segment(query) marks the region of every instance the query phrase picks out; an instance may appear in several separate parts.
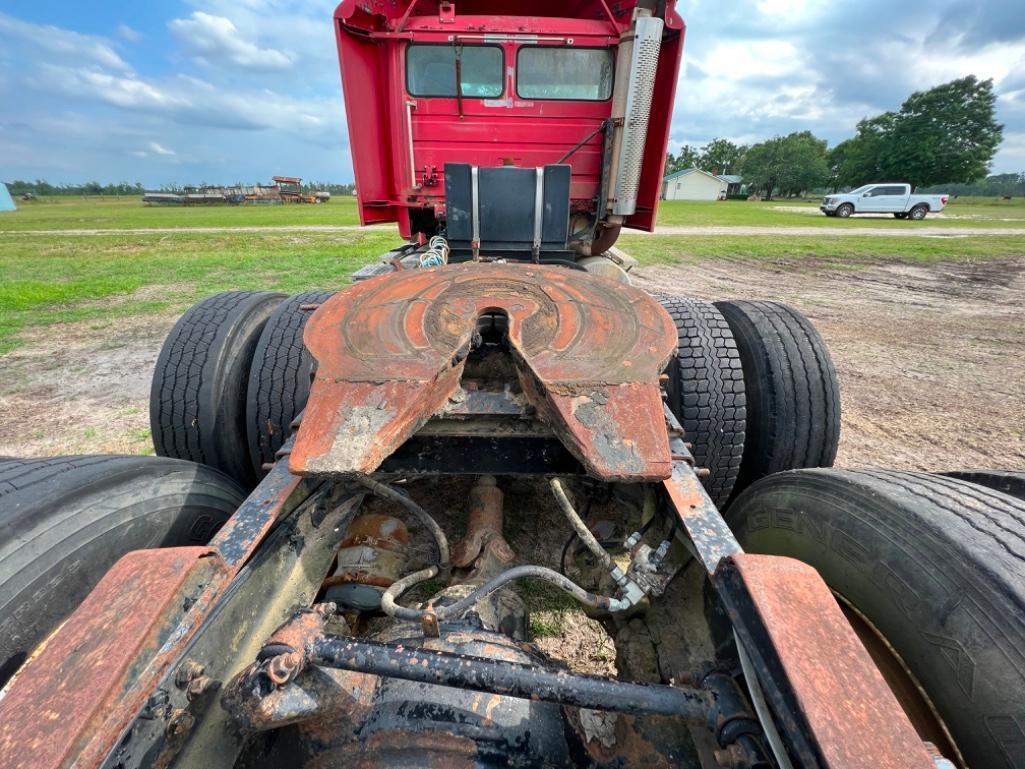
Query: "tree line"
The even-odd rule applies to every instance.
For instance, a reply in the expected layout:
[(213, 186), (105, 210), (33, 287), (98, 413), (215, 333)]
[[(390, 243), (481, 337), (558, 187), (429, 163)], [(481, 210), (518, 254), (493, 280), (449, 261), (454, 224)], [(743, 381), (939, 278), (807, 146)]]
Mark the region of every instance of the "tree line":
[(1003, 127), (996, 121), (993, 82), (969, 76), (912, 95), (895, 111), (859, 121), (855, 135), (830, 149), (827, 142), (804, 130), (749, 146), (739, 145), (720, 138), (699, 149), (687, 145), (667, 157), (666, 174), (694, 167), (717, 175), (734, 174), (743, 176), (749, 192), (770, 198), (774, 195), (791, 196), (822, 188), (837, 190), (877, 182), (905, 182), (917, 189), (939, 184), (953, 194), (995, 194), (1003, 196), (1022, 194), (1023, 173), (986, 178), (989, 167), (1002, 139)]
[[(71, 196), (142, 196), (146, 190), (139, 182), (132, 184), (126, 182), (114, 183), (103, 185), (95, 181), (78, 184), (55, 185), (43, 180), (32, 181), (16, 180), (6, 183), (10, 193), (15, 197), (27, 194), (42, 196), (66, 195)], [(344, 184), (321, 182), (304, 182), (304, 189), (331, 192), (332, 195), (351, 196), (356, 188), (352, 183)], [(158, 191), (181, 194), (189, 190), (210, 186), (205, 183), (193, 186), (162, 185)], [(245, 186), (238, 182), (237, 186)]]

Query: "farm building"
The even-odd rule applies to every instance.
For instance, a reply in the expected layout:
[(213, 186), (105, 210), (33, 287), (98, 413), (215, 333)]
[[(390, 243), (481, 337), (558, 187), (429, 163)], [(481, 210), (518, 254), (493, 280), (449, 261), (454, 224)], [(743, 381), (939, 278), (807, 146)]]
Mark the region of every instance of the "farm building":
[(662, 199), (671, 200), (717, 200), (726, 195), (731, 183), (725, 179), (695, 168), (689, 168), (666, 176), (663, 181)]
[(0, 183), (0, 212), (11, 211), (16, 210), (16, 207), (7, 187), (4, 183)]
[(736, 195), (742, 193), (743, 178), (738, 175), (730, 175), (723, 174), (719, 178), (726, 182), (728, 186), (727, 191), (727, 195)]

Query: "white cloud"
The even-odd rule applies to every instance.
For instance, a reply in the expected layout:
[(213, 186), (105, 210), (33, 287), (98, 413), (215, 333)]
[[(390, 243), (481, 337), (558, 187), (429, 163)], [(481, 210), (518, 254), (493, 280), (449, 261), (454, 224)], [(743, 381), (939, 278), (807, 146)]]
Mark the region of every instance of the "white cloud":
[(45, 64), (39, 67), (40, 76), (35, 82), (53, 91), (75, 97), (98, 100), (110, 105), (127, 109), (168, 111), (190, 106), (187, 96), (173, 93), (159, 86), (138, 78), (133, 74), (117, 75), (98, 70), (76, 69)]
[(173, 19), (168, 26), (172, 33), (191, 51), (205, 62), (226, 60), (238, 66), (255, 70), (285, 69), (291, 67), (294, 57), (288, 53), (272, 48), (261, 48), (255, 43), (244, 38), (234, 23), (226, 17), (213, 15), (197, 10), (188, 19)]
[(714, 77), (726, 80), (740, 80), (751, 77), (776, 77), (799, 74), (803, 66), (803, 58), (797, 46), (791, 41), (767, 39), (759, 41), (733, 41), (718, 43), (705, 55), (697, 61), (704, 71), (712, 73)]
[(176, 154), (174, 151), (163, 146), (156, 142), (149, 142), (149, 149), (155, 154), (162, 156), (175, 156)]
[(180, 76), (159, 80), (145, 79), (134, 74), (116, 75), (101, 71), (42, 65), (32, 83), (34, 87), (86, 102), (97, 102), (129, 111), (153, 115), (174, 123), (240, 130), (278, 130), (302, 134), (312, 142), (335, 138), (344, 133), (344, 117), (340, 98), (294, 98), (263, 88), (252, 90), (224, 87), (190, 76)]
[(49, 58), (67, 61), (71, 63), (96, 65), (122, 71), (130, 69), (128, 65), (116, 52), (109, 41), (104, 38), (80, 33), (50, 25), (41, 25), (23, 21), (0, 12), (0, 39), (15, 41), (20, 45), (45, 52)]
[(129, 43), (135, 43), (140, 41), (142, 37), (141, 33), (126, 24), (119, 24), (116, 30), (117, 35)]

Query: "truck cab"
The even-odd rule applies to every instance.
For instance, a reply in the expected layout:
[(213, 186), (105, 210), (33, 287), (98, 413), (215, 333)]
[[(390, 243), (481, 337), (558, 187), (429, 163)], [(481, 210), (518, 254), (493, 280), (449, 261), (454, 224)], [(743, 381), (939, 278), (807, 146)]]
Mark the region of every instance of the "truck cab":
[(671, 1), (606, 3), (602, 0), (555, 4), (541, 2), (413, 0), (387, 4), (344, 0), (334, 14), (361, 223), (395, 222), (402, 237), (414, 245), (444, 237), (453, 261), (490, 258), (572, 261), (608, 250), (623, 227), (651, 231), (654, 226), (685, 28)]
[(826, 215), (847, 218), (856, 214), (892, 214), (895, 218), (919, 221), (926, 218), (929, 213), (935, 213), (943, 210), (949, 199), (949, 195), (914, 195), (910, 184), (882, 183), (865, 185), (845, 194), (835, 194), (824, 198), (820, 208)]

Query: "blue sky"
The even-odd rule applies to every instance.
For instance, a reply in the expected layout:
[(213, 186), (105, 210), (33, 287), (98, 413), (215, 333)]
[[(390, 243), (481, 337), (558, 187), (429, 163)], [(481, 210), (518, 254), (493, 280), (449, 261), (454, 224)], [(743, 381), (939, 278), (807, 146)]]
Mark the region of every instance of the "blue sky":
[[(170, 2), (51, 0), (4, 0), (0, 5), (0, 179), (44, 178), (53, 182), (138, 181), (145, 184), (256, 181), (287, 173), (318, 180), (349, 181), (352, 175), (331, 22), (332, 0), (190, 0)], [(1020, 0), (933, 0), (924, 4), (897, 4), (889, 0), (681, 0), (678, 6), (688, 25), (686, 60), (673, 117), (672, 150), (684, 143), (699, 145), (719, 136), (746, 143), (805, 128), (835, 143), (849, 136), (859, 118), (895, 108), (913, 91), (968, 74), (995, 78), (1006, 139), (993, 165), (994, 172), (1025, 171), (1025, 17)]]

